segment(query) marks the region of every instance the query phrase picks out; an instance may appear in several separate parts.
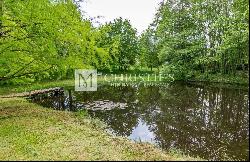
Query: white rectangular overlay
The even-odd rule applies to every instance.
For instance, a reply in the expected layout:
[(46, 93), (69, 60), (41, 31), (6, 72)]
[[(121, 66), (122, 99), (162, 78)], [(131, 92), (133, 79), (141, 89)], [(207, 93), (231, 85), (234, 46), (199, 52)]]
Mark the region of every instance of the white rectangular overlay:
[(97, 70), (88, 70), (82, 69), (78, 69), (76, 70), (75, 71), (75, 91), (97, 91)]

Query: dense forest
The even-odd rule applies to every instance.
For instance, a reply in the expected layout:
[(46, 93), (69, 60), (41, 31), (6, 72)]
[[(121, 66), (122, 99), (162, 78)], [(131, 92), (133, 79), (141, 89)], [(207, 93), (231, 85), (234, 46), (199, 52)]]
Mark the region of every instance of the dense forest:
[(73, 77), (75, 69), (79, 69), (96, 68), (96, 69), (110, 72), (117, 71), (126, 71), (130, 69), (142, 69), (146, 67), (152, 70), (156, 68), (161, 72), (167, 74), (172, 74), (176, 80), (204, 79), (205, 80), (213, 76), (228, 76), (247, 80), (248, 76), (249, 58), (249, 0), (219, 0), (215, 1), (207, 0), (177, 0), (179, 1), (166, 0), (161, 2), (156, 12), (155, 17), (150, 26), (140, 35), (127, 19), (119, 18), (105, 24), (95, 27), (92, 22), (92, 19), (85, 17), (84, 13), (81, 9), (81, 5), (84, 5), (84, 1), (68, 0), (0, 0), (0, 8), (1, 16), (0, 27), (0, 79), (1, 83), (20, 83), (38, 81), (52, 79), (64, 79)]

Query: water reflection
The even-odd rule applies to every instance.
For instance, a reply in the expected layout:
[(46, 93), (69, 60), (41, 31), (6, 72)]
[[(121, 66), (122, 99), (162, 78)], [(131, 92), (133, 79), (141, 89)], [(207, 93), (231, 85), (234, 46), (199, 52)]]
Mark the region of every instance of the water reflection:
[[(206, 159), (217, 160), (229, 159), (248, 160), (249, 137), (249, 107), (248, 90), (228, 88), (218, 88), (202, 85), (196, 86), (184, 84), (177, 84), (167, 87), (115, 87), (105, 86), (99, 87), (97, 92), (75, 92), (71, 90), (66, 91), (64, 96), (46, 96), (35, 97), (33, 101), (47, 107), (52, 107), (56, 109), (74, 111), (78, 109), (88, 109), (89, 114), (99, 118), (104, 121), (115, 134), (129, 137), (130, 139), (150, 142), (154, 143), (167, 150), (172, 148), (179, 149), (185, 153), (195, 157), (198, 156)], [(112, 105), (110, 109), (104, 109), (108, 104)], [(121, 105), (126, 105), (126, 107), (121, 108)]]

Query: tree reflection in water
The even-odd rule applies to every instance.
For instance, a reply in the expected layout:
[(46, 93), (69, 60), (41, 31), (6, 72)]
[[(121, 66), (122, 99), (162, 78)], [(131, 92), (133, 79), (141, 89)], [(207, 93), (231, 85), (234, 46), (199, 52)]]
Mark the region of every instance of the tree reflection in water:
[(115, 108), (107, 111), (101, 110), (88, 110), (89, 114), (99, 118), (104, 121), (115, 134), (128, 137), (134, 139), (142, 139), (145, 141), (156, 143), (161, 147), (168, 150), (173, 148), (178, 149), (191, 156), (214, 160), (233, 159), (244, 160), (248, 160), (249, 137), (249, 107), (248, 90), (229, 88), (218, 88), (202, 85), (196, 86), (184, 84), (176, 84), (166, 87), (117, 87), (103, 86), (99, 87), (97, 92), (75, 92), (71, 90), (66, 91), (64, 96), (60, 96), (36, 97), (33, 101), (41, 104), (47, 107), (52, 107), (56, 109), (74, 111), (85, 108), (86, 104), (96, 101), (111, 101), (117, 103), (127, 103), (128, 107), (124, 109)]

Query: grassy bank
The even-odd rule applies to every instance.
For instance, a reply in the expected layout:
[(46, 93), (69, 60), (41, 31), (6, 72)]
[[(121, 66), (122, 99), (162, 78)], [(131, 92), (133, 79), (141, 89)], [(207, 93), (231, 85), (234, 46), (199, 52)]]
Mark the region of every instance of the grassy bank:
[[(32, 91), (33, 90), (37, 90), (55, 87), (71, 87), (75, 86), (75, 82), (74, 79), (68, 79), (70, 80), (65, 80), (47, 81), (39, 82), (22, 84), (20, 85), (0, 85), (0, 96), (3, 95), (7, 95), (15, 93), (26, 92)], [(142, 79), (146, 82), (155, 80), (155, 75), (152, 74), (148, 76), (149, 75), (143, 74), (146, 76), (142, 76), (141, 79), (136, 80), (138, 81), (134, 81), (135, 79), (133, 78), (136, 74), (131, 73), (126, 76), (124, 74), (121, 81), (121, 75), (119, 74), (117, 74), (117, 78), (115, 81), (115, 76), (111, 74), (100, 76), (98, 78), (98, 84), (117, 83), (125, 83), (129, 82), (131, 83), (138, 82), (142, 81)], [(131, 75), (133, 81), (130, 81), (129, 79), (129, 75)], [(139, 78), (138, 75), (137, 78)], [(159, 78), (156, 79), (159, 80)]]
[[(103, 84), (112, 82), (113, 83), (123, 83), (128, 82), (132, 83), (144, 81), (144, 82), (153, 81), (154, 83), (155, 79), (159, 82), (159, 73), (158, 69), (154, 68), (152, 72), (148, 69), (144, 69), (138, 70), (133, 69), (126, 72), (116, 71), (112, 72), (112, 74), (109, 72), (104, 72), (106, 71), (100, 72), (103, 76), (98, 76), (98, 83), (99, 83)], [(235, 76), (231, 75), (219, 74), (202, 74), (197, 72), (194, 76), (188, 79), (186, 79), (186, 82), (201, 83), (215, 84), (222, 85), (235, 85), (248, 86), (249, 84), (248, 73), (240, 73)], [(48, 88), (55, 87), (70, 87), (74, 86), (74, 78), (66, 80), (55, 80), (51, 81), (51, 80), (39, 82), (28, 83), (17, 85), (10, 85), (8, 84), (4, 85), (0, 84), (0, 95), (6, 95), (14, 93), (23, 92)], [(167, 82), (172, 79), (165, 78), (161, 79), (165, 82)], [(121, 74), (123, 74), (123, 78), (121, 81)], [(136, 82), (134, 77), (134, 75), (135, 77), (136, 75), (137, 79)], [(132, 82), (128, 77), (131, 76)], [(113, 74), (117, 74), (116, 76)], [(139, 78), (139, 74), (141, 75)], [(117, 78), (116, 80), (114, 79)]]
[[(47, 81), (31, 83), (29, 83), (21, 85), (0, 85), (0, 96), (2, 95), (6, 95), (23, 92), (28, 92), (30, 91), (43, 89), (57, 87), (71, 87), (75, 86), (75, 82), (73, 78), (69, 80), (65, 80)], [(237, 86), (248, 87), (249, 83), (249, 80), (245, 78), (245, 79), (229, 76), (221, 76), (215, 75), (217, 76), (210, 77), (209, 79), (205, 76), (201, 76), (191, 79), (187, 80), (187, 82), (190, 82), (196, 84), (201, 84), (205, 83), (211, 85), (216, 85), (221, 87), (226, 86), (226, 87), (231, 86)], [(98, 79), (98, 84), (123, 83), (138, 83), (143, 80), (141, 79), (136, 80), (138, 81), (134, 81), (133, 74), (131, 74), (132, 76), (132, 82), (128, 79), (127, 81), (125, 74), (122, 82), (119, 78), (120, 76), (118, 73), (118, 78), (114, 83), (114, 76), (108, 75), (107, 76), (107, 77), (103, 76), (99, 76)], [(153, 73), (149, 78), (146, 74), (143, 78), (145, 83), (152, 81), (153, 82), (155, 81), (155, 76)], [(159, 80), (159, 76), (158, 78), (156, 80)], [(178, 82), (180, 81), (175, 81)]]
[[(191, 158), (178, 153), (174, 153), (164, 152), (157, 148), (149, 144), (135, 143), (126, 139), (118, 137), (114, 137), (107, 133), (105, 131), (101, 122), (96, 119), (81, 115), (77, 113), (56, 111), (44, 108), (35, 104), (27, 102), (25, 99), (19, 98), (12, 98), (6, 99), (0, 98), (0, 160), (83, 160), (200, 160)], [(61, 81), (57, 81), (36, 83), (19, 86), (6, 86), (0, 87), (0, 95), (34, 90), (55, 87), (63, 87), (74, 86), (74, 80), (65, 80)], [(98, 81), (102, 83), (107, 81), (103, 77), (99, 77)], [(112, 78), (108, 77), (109, 81)]]
[(29, 91), (42, 89), (54, 87), (61, 87), (74, 86), (74, 80), (72, 79), (70, 80), (61, 80), (51, 81), (41, 82), (29, 83), (21, 85), (1, 85), (0, 88), (0, 95), (6, 95), (14, 93), (23, 92), (29, 92)]
[(223, 84), (240, 85), (249, 85), (249, 80), (248, 73), (240, 73), (236, 75), (217, 74), (205, 74), (197, 73), (193, 78), (189, 79), (188, 80), (188, 81), (197, 82), (204, 82), (214, 84), (214, 83), (219, 84)]
[(149, 144), (135, 143), (126, 139), (118, 137), (114, 137), (105, 132), (100, 121), (80, 114), (82, 113), (77, 113), (57, 111), (46, 109), (20, 98), (10, 98), (8, 99), (0, 99), (0, 160), (194, 160), (194, 159), (177, 154), (165, 153)]

